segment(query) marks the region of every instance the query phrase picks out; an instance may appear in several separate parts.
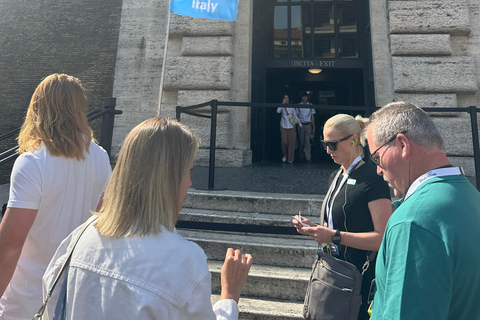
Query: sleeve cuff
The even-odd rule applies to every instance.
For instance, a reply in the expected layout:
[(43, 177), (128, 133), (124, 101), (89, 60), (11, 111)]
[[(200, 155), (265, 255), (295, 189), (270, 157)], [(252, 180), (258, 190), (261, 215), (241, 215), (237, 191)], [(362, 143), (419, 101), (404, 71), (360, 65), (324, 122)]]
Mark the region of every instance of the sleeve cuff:
[(230, 299), (223, 299), (216, 302), (213, 307), (214, 312), (217, 320), (238, 320), (239, 311), (237, 303), (234, 300)]
[(38, 210), (39, 208), (39, 204), (34, 202), (21, 201), (15, 200), (11, 200), (9, 201), (8, 202), (7, 207), (13, 208), (32, 209)]

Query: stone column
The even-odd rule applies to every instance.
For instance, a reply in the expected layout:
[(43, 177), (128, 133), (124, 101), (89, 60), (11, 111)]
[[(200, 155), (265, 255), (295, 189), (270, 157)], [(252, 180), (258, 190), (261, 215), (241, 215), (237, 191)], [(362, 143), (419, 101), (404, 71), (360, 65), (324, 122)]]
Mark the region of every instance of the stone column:
[[(239, 2), (238, 22), (194, 18), (172, 14), (171, 21), (161, 111), (160, 115), (174, 117), (176, 105), (187, 106), (203, 103), (215, 99), (221, 101), (250, 101), (250, 93), (252, 0)], [(114, 94), (118, 99), (118, 108), (124, 111), (124, 116), (116, 125), (114, 144), (118, 147), (128, 131), (140, 121), (156, 114), (166, 28), (168, 1), (124, 0)], [(224, 107), (220, 106), (217, 123), (216, 164), (220, 166), (241, 166), (251, 163), (250, 138), (250, 110), (246, 108)], [(195, 163), (202, 165), (208, 165), (210, 133), (210, 120), (183, 114), (180, 120), (201, 137), (202, 143)], [(198, 111), (209, 115), (211, 109), (207, 107)]]
[(123, 0), (114, 81), (113, 96), (117, 98), (117, 104), (116, 108), (123, 111), (122, 115), (115, 118), (115, 123), (112, 147), (112, 156), (118, 152), (125, 137), (132, 128), (141, 122), (157, 114), (158, 95), (167, 21), (168, 7), (168, 1), (148, 0)]

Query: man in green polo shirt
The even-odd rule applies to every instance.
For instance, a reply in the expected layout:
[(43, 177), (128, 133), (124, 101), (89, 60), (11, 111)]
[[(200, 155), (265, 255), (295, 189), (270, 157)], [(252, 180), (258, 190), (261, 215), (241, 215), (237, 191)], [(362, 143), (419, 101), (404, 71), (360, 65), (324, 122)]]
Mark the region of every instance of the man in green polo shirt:
[(371, 116), (367, 129), (367, 137), (372, 159), (377, 165), (377, 173), (383, 176), (400, 200), (396, 203), (397, 209), (389, 219), (377, 259), (376, 270), (377, 291), (374, 298), (372, 320), (412, 319), (433, 320), (449, 319), (462, 320), (480, 319), (480, 247), (478, 237), (480, 233), (480, 194), (465, 177), (462, 169), (451, 165), (445, 153), (443, 140), (430, 117), (420, 108), (406, 102), (394, 102), (380, 109)]

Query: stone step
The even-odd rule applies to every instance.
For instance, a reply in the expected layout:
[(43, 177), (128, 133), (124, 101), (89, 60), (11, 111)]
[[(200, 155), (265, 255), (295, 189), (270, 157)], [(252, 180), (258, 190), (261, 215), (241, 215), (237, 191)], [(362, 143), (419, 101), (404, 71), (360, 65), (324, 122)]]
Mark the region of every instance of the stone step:
[[(226, 224), (251, 225), (260, 226), (277, 227), (294, 228), (292, 222), (292, 216), (297, 213), (293, 213), (289, 216), (282, 214), (276, 214), (252, 212), (224, 211), (208, 209), (183, 208), (178, 220), (181, 221), (213, 223)], [(303, 216), (313, 222), (318, 223), (320, 218), (316, 216)]]
[[(303, 306), (303, 302), (288, 302), (284, 301), (268, 300), (249, 298), (241, 296), (239, 303), (239, 309), (240, 311), (239, 320), (281, 320), (304, 319), (302, 315)], [(219, 300), (220, 296), (216, 294), (213, 294), (211, 300), (212, 304)]]
[(255, 234), (243, 234), (227, 232), (190, 230), (179, 229), (178, 233), (187, 239), (197, 243), (205, 252), (208, 258), (212, 260), (224, 260), (226, 250), (231, 247), (249, 253), (253, 256), (255, 264), (260, 265), (280, 266), (304, 268), (310, 268), (315, 259), (318, 246), (316, 242), (309, 237), (301, 235), (296, 236), (292, 235), (284, 235), (280, 236)]
[[(298, 268), (280, 267), (259, 265), (255, 263), (255, 258), (254, 263), (251, 267), (247, 281), (241, 294), (253, 298), (264, 298), (280, 300), (303, 301), (308, 284), (311, 272), (311, 268)], [(212, 293), (220, 293), (221, 289), (221, 268), (224, 261), (209, 260), (208, 263), (210, 271), (212, 275)]]
[[(293, 216), (300, 210), (304, 216), (317, 224), (323, 196), (262, 193), (252, 193), (229, 191), (202, 191), (190, 189), (179, 218), (178, 233), (185, 238), (195, 242), (202, 247), (208, 258), (208, 263), (212, 276), (212, 302), (218, 301), (221, 288), (221, 269), (227, 248), (231, 247), (252, 254), (254, 261), (239, 302), (240, 314), (239, 319), (252, 320), (279, 320), (302, 319), (303, 301), (311, 271), (311, 265), (315, 261), (318, 245), (309, 237), (296, 233), (291, 221)], [(271, 233), (272, 227), (276, 233)]]
[(188, 208), (207, 209), (225, 211), (266, 213), (292, 215), (297, 214), (300, 209), (304, 216), (315, 215), (320, 212), (321, 207), (324, 196), (318, 195), (282, 194), (250, 192), (226, 191), (204, 191), (193, 189), (189, 189), (183, 208)]

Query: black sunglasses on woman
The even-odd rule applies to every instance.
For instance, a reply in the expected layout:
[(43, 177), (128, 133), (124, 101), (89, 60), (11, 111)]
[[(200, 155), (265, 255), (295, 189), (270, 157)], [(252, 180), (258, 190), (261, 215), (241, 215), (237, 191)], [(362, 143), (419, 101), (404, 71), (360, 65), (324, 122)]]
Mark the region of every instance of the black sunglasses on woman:
[(322, 140), (321, 141), (322, 145), (325, 150), (327, 150), (327, 147), (331, 149), (332, 151), (336, 151), (338, 143), (346, 140), (353, 136), (353, 134), (348, 136), (347, 136), (339, 140), (326, 141)]

